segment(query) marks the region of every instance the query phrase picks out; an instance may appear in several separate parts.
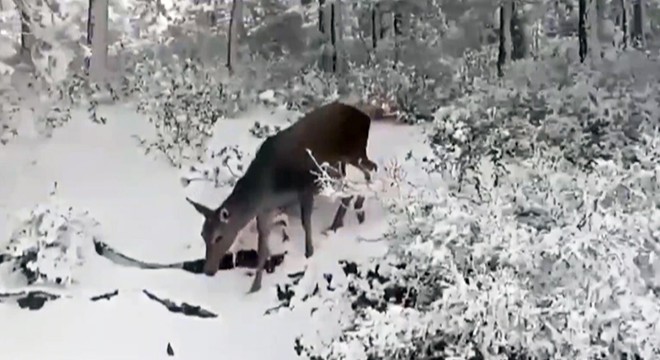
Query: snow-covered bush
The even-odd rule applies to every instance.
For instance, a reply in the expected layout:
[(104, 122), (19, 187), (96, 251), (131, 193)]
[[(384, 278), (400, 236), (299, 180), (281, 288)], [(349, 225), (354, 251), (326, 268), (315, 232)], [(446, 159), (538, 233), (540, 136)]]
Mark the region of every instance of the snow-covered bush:
[[(453, 107), (446, 107), (438, 111), (430, 138), (435, 157), (425, 159), (433, 182), (403, 188), (407, 194), (391, 204), (391, 230), (384, 236), (391, 241), (389, 258), (375, 260), (391, 279), (397, 279), (403, 288), (414, 289), (414, 302), (381, 303), (373, 299), (386, 297), (388, 290), (377, 281), (348, 276), (347, 283), (323, 300), (331, 309), (343, 309), (332, 322), (340, 325), (333, 331), (308, 332), (295, 345), (300, 354), (315, 359), (408, 359), (431, 358), (479, 359), (504, 358), (569, 358), (580, 359), (637, 357), (645, 359), (659, 357), (660, 281), (660, 199), (658, 190), (660, 174), (660, 143), (658, 135), (658, 88), (652, 81), (644, 84), (611, 71), (598, 75), (583, 69), (569, 70), (563, 80), (540, 84), (499, 81), (496, 85), (477, 78), (467, 95), (457, 99)], [(461, 186), (469, 179), (472, 187)]]
[(215, 189), (224, 186), (233, 186), (243, 173), (249, 160), (238, 146), (226, 146), (218, 151), (212, 153), (209, 160), (190, 166), (181, 176), (181, 182), (184, 187), (195, 181), (203, 181), (213, 183)]
[[(449, 188), (417, 189), (401, 204), (390, 234), (394, 257), (389, 263), (408, 263), (410, 280), (404, 286), (414, 287), (418, 295), (414, 310), (402, 309), (398, 306), (356, 311), (348, 315), (352, 320), (339, 336), (321, 344), (306, 338), (321, 359), (407, 359), (442, 354), (466, 358), (472, 350), (487, 358), (516, 354), (541, 358), (564, 358), (587, 359), (599, 356), (616, 357), (625, 354), (653, 358), (660, 354), (658, 321), (660, 317), (659, 293), (660, 269), (658, 241), (660, 234), (660, 198), (657, 190), (660, 171), (657, 137), (642, 161), (627, 170), (612, 160), (599, 160), (589, 176), (565, 161), (535, 156), (523, 161), (496, 186), (487, 186), (488, 197), (479, 202), (453, 195)], [(345, 299), (334, 299), (338, 303), (355, 301), (356, 292), (345, 290)], [(379, 287), (363, 284), (357, 287), (359, 292)], [(486, 177), (481, 184), (492, 184)]]
[[(528, 158), (537, 152), (550, 152), (588, 171), (600, 159), (610, 159), (622, 152), (626, 166), (635, 161), (633, 154), (635, 146), (647, 146), (640, 134), (652, 132), (660, 114), (659, 85), (651, 83), (640, 87), (637, 82), (607, 72), (599, 73), (582, 69), (570, 70), (562, 84), (519, 85), (514, 82), (504, 82), (505, 87), (483, 81), (476, 82), (470, 95), (455, 100), (451, 106), (441, 108), (436, 114), (435, 127), (431, 141), (437, 157), (429, 160), (432, 171), (452, 171), (461, 188), (484, 156), (496, 165), (506, 158)], [(497, 172), (506, 171), (499, 166)]]
[(22, 273), (28, 284), (39, 283), (51, 283), (61, 285), (66, 285), (76, 281), (76, 274), (89, 256), (94, 255), (94, 242), (100, 235), (97, 221), (86, 212), (77, 210), (72, 207), (54, 202), (48, 202), (37, 205), (31, 209), (26, 209), (15, 214), (13, 230), (8, 240), (1, 249), (1, 253), (7, 259), (13, 263), (13, 270)]
[(146, 60), (136, 69), (132, 81), (139, 94), (138, 111), (147, 115), (156, 130), (156, 139), (138, 139), (147, 152), (157, 151), (165, 155), (173, 166), (180, 167), (187, 163), (200, 161), (207, 150), (205, 146), (217, 121), (222, 118), (246, 109), (249, 104), (256, 101), (256, 93), (246, 91), (235, 85), (226, 75), (226, 71), (222, 68), (203, 66), (198, 62), (190, 60), (163, 63), (158, 60)]

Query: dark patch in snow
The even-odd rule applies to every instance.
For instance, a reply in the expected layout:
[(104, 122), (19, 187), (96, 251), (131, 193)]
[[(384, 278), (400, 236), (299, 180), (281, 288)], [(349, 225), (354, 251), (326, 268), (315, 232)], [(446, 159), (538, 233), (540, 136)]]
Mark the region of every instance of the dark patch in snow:
[(293, 273), (287, 275), (289, 279), (293, 279), (292, 280), (293, 285), (297, 285), (304, 276), (305, 274), (306, 269), (299, 272)]
[(203, 318), (216, 318), (217, 314), (202, 308), (200, 306), (192, 305), (184, 302), (180, 304), (180, 305), (170, 300), (160, 298), (152, 293), (145, 289), (143, 292), (148, 298), (159, 303), (164, 306), (170, 311), (176, 313), (181, 313), (187, 316), (193, 316)]
[(38, 310), (42, 308), (47, 301), (54, 300), (60, 298), (60, 295), (48, 293), (43, 291), (31, 291), (27, 292), (23, 291), (22, 292), (12, 293), (0, 293), (0, 302), (15, 301), (21, 309)]
[(109, 300), (119, 294), (119, 289), (115, 290), (115, 291), (91, 297), (90, 300), (94, 302), (96, 301), (103, 300)]
[(339, 263), (342, 267), (344, 274), (347, 276), (351, 275), (351, 274), (359, 276), (358, 271), (357, 263), (344, 260), (339, 260)]
[[(123, 254), (112, 248), (108, 245), (99, 241), (95, 241), (95, 249), (97, 254), (104, 257), (109, 260), (118, 265), (143, 269), (181, 269), (196, 274), (202, 274), (205, 260), (201, 259), (186, 261), (180, 263), (168, 264), (160, 264), (141, 261)], [(257, 254), (256, 250), (240, 250), (235, 254), (230, 252), (225, 255), (220, 263), (219, 270), (229, 270), (237, 267), (250, 268), (254, 269), (257, 265)], [(276, 267), (283, 263), (286, 252), (273, 255), (266, 261), (265, 270), (269, 273), (273, 273)]]
[(174, 356), (174, 352), (172, 347), (170, 343), (168, 342), (166, 351), (168, 356)]

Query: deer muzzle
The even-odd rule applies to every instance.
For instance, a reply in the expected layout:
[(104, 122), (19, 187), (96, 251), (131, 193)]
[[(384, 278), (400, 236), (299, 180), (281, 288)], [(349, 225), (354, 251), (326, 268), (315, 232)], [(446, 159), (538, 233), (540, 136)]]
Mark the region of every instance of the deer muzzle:
[(220, 266), (221, 256), (219, 249), (220, 247), (218, 243), (208, 244), (206, 246), (204, 270), (204, 273), (209, 276), (214, 276), (218, 270)]

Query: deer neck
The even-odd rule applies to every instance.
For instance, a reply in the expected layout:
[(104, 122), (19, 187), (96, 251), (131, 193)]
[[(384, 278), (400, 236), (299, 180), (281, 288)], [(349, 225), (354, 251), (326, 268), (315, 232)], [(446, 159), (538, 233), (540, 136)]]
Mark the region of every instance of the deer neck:
[(238, 215), (234, 220), (238, 222), (237, 225), (242, 228), (259, 213), (259, 201), (254, 192), (250, 191), (250, 189), (235, 187), (234, 189), (225, 202), (229, 208), (231, 208), (234, 213)]

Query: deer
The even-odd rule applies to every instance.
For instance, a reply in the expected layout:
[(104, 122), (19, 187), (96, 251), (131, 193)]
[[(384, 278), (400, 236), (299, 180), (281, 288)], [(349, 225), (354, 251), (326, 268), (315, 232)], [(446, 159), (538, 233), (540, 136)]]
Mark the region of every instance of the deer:
[[(213, 277), (218, 270), (220, 261), (231, 246), (240, 230), (256, 217), (257, 237), (257, 266), (252, 284), (248, 293), (254, 293), (261, 289), (263, 270), (270, 253), (268, 242), (274, 215), (278, 209), (298, 203), (302, 227), (304, 231), (305, 257), (310, 258), (314, 253), (311, 218), (314, 204), (314, 196), (320, 192), (318, 164), (326, 163), (332, 167), (325, 173), (332, 178), (338, 179), (345, 176), (346, 165), (355, 166), (369, 182), (373, 171), (377, 171), (378, 165), (368, 158), (366, 151), (372, 117), (355, 106), (335, 101), (320, 106), (307, 113), (290, 126), (264, 139), (244, 173), (237, 181), (229, 195), (216, 209), (211, 209), (190, 199), (185, 199), (205, 218), (200, 235), (205, 243), (205, 255), (204, 274)], [(354, 196), (341, 197), (339, 207), (328, 230), (336, 230), (342, 226), (346, 211)], [(357, 195), (354, 206), (360, 224), (365, 220), (363, 206), (365, 199), (363, 195)]]

